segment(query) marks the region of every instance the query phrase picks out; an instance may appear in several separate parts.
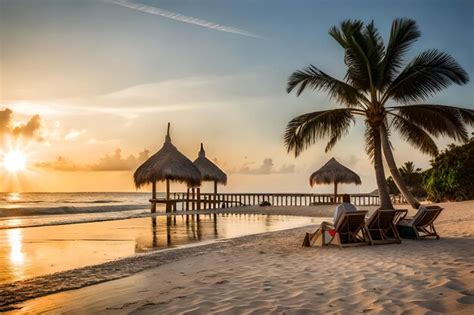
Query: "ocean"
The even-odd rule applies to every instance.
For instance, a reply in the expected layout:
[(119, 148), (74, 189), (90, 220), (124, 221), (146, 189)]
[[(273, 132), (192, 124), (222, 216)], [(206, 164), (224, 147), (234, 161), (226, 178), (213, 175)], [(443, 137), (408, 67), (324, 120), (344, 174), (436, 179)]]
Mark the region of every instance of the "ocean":
[(138, 217), (149, 213), (149, 203), (150, 193), (132, 192), (78, 192), (76, 193), (0, 193), (0, 228), (25, 227), (62, 224), (99, 221)]

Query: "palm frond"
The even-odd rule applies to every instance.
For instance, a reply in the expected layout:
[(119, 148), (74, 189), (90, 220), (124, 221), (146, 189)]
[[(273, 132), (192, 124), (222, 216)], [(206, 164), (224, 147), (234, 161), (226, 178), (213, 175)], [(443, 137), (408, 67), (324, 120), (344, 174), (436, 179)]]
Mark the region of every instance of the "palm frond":
[(364, 133), (365, 145), (365, 149), (368, 156), (371, 162), (375, 161), (374, 160), (376, 143), (375, 142), (378, 138), (375, 134), (377, 131), (371, 126), (366, 121), (365, 123), (366, 127)]
[(412, 44), (419, 38), (421, 34), (415, 21), (411, 19), (399, 18), (393, 21), (390, 34), (390, 37), (383, 62), (383, 78), (379, 88), (383, 88), (392, 82), (400, 68), (405, 54)]
[(418, 104), (416, 105), (409, 105), (393, 107), (388, 108), (389, 111), (396, 111), (398, 115), (410, 122), (415, 124), (434, 136), (447, 136), (458, 141), (467, 141), (469, 137), (465, 125), (466, 124), (474, 125), (474, 111), (469, 109), (443, 105), (423, 104)]
[(345, 20), (340, 23), (340, 29), (335, 26), (330, 28), (329, 33), (341, 46), (341, 47), (345, 49), (350, 48), (348, 43), (349, 39), (353, 34), (361, 31), (363, 27), (364, 23), (360, 20)]
[(308, 66), (310, 67), (295, 72), (288, 78), (287, 92), (289, 93), (296, 89), (297, 89), (296, 93), (298, 96), (308, 87), (314, 90), (319, 90), (327, 92), (331, 98), (336, 99), (339, 103), (350, 106), (355, 106), (359, 104), (359, 99), (363, 100), (364, 96), (356, 89), (350, 85), (342, 81), (336, 79), (312, 65)]
[(434, 156), (438, 154), (438, 149), (436, 144), (429, 134), (421, 128), (415, 124), (404, 118), (400, 116), (390, 113), (392, 116), (392, 125), (399, 133), (403, 139), (422, 152)]
[(339, 28), (333, 26), (328, 33), (345, 49), (345, 55), (344, 57), (347, 68), (347, 72), (346, 77), (349, 83), (356, 88), (366, 91), (370, 88), (370, 80), (371, 74), (368, 68), (368, 61), (365, 49), (365, 37), (363, 33), (363, 22), (359, 20), (346, 20), (341, 23)]
[(343, 108), (309, 113), (296, 117), (288, 123), (285, 132), (284, 139), (288, 152), (294, 151), (296, 157), (304, 150), (313, 144), (318, 140), (327, 137), (331, 137), (326, 147), (327, 152), (333, 147), (341, 137), (347, 134), (351, 124), (355, 122), (351, 109), (347, 108)]
[(423, 101), (424, 100), (454, 83), (460, 85), (467, 83), (469, 81), (469, 77), (465, 70), (457, 63), (455, 59), (446, 53), (434, 49), (423, 52), (413, 59), (391, 84), (384, 95), (383, 100), (384, 101), (391, 97), (397, 101), (406, 103), (411, 102)]
[(383, 67), (381, 66), (383, 59), (385, 55), (385, 48), (383, 40), (378, 31), (373, 21), (367, 25), (363, 33), (365, 39), (363, 42), (364, 46), (363, 49), (367, 57), (368, 62), (370, 65), (372, 77), (373, 82), (375, 86), (379, 86), (382, 80), (383, 76)]

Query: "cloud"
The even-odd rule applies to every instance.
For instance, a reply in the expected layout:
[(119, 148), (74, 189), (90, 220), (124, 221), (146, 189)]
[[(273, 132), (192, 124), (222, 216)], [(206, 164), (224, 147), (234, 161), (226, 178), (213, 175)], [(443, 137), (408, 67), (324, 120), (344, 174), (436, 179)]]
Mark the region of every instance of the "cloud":
[(41, 116), (37, 115), (32, 116), (26, 123), (20, 123), (15, 126), (12, 126), (13, 120), (13, 111), (8, 108), (0, 111), (0, 136), (8, 135), (12, 135), (16, 137), (23, 137), (33, 139), (33, 138), (39, 141), (43, 140), (38, 134), (38, 132), (41, 128)]
[(84, 166), (78, 165), (66, 158), (62, 156), (58, 156), (56, 160), (48, 162), (40, 162), (36, 163), (36, 167), (60, 171), (83, 171), (87, 170)]
[(150, 156), (150, 151), (145, 149), (144, 151), (140, 152), (136, 155), (130, 155), (126, 158), (122, 157), (122, 149), (118, 149), (112, 154), (108, 154), (101, 158), (100, 158), (98, 162), (91, 164), (78, 164), (63, 156), (59, 156), (56, 160), (52, 161), (40, 162), (36, 164), (37, 167), (51, 170), (62, 171), (130, 171), (134, 170)]
[(280, 174), (286, 174), (295, 172), (295, 165), (292, 164), (288, 165), (284, 165), (277, 169), (274, 165), (272, 158), (265, 158), (262, 163), (262, 164), (257, 167), (253, 168), (248, 165), (253, 163), (247, 163), (243, 165), (240, 169), (233, 171), (233, 173), (237, 173), (251, 175), (257, 175)]
[(90, 170), (95, 171), (121, 171), (134, 170), (149, 157), (150, 150), (145, 150), (141, 152), (135, 157), (134, 155), (130, 155), (126, 158), (122, 158), (122, 153), (121, 149), (117, 149), (112, 155), (107, 155), (99, 160), (99, 162), (95, 164), (90, 166)]
[(189, 16), (151, 6), (140, 4), (125, 0), (103, 0), (104, 2), (117, 5), (131, 9), (175, 20), (182, 22), (196, 25), (207, 28), (213, 29), (219, 31), (231, 33), (245, 36), (257, 38), (261, 38), (261, 36), (254, 34), (244, 30), (233, 27), (227, 26), (222, 25), (201, 19)]
[(71, 129), (64, 137), (65, 140), (70, 141), (75, 140), (85, 133), (87, 131), (83, 129), (84, 130)]

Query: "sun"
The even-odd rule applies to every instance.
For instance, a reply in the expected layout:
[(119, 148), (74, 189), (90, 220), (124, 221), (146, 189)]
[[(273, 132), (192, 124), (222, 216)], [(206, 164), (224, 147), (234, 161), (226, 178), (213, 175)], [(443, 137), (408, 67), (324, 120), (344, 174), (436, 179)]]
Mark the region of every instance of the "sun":
[(25, 154), (19, 151), (11, 151), (6, 154), (5, 153), (3, 164), (5, 169), (8, 171), (13, 173), (24, 170), (26, 165), (26, 158)]

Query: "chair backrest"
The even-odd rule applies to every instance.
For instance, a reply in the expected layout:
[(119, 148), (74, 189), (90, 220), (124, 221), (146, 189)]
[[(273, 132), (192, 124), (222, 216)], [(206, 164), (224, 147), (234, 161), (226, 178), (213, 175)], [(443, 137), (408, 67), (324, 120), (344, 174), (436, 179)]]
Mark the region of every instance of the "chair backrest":
[(344, 213), (340, 216), (338, 220), (335, 228), (337, 233), (356, 233), (364, 226), (365, 222), (365, 217), (368, 211), (358, 211), (354, 212), (348, 212)]
[(379, 209), (374, 212), (369, 219), (366, 224), (369, 229), (374, 229), (372, 228), (381, 229), (385, 229), (391, 225), (394, 221), (396, 210), (383, 210)]
[(393, 209), (387, 210), (379, 209), (374, 212), (369, 219), (366, 224), (369, 229), (385, 229), (389, 228), (391, 224), (396, 224), (400, 219), (402, 217), (407, 213), (407, 209)]
[(442, 208), (438, 206), (427, 206), (425, 207), (420, 207), (413, 220), (413, 225), (419, 227), (423, 227), (432, 224), (436, 219), (439, 215), (443, 209), (444, 208)]

